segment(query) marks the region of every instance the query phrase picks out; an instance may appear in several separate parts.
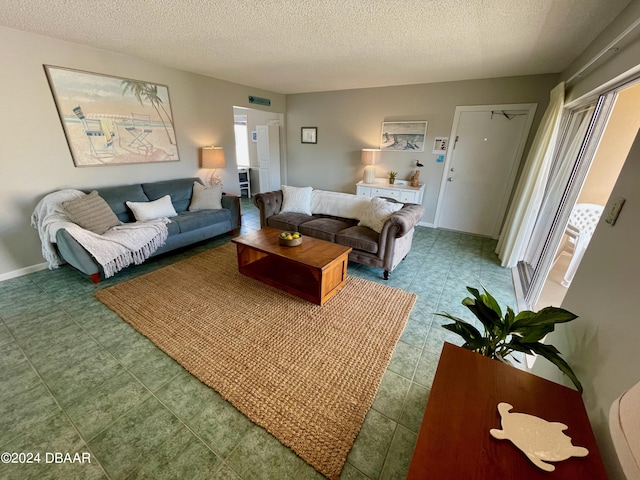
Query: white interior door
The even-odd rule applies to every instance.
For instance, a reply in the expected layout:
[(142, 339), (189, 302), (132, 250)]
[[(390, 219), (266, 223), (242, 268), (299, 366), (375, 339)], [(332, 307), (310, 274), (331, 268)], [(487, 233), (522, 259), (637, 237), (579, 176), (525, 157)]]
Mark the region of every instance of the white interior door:
[(266, 125), (256, 125), (257, 141), (257, 152), (258, 162), (259, 168), (263, 168), (268, 170), (270, 167), (269, 142), (268, 130)]
[(451, 148), (448, 152), (436, 215), (436, 225), (442, 228), (497, 238), (536, 108), (536, 104), (498, 105), (467, 107), (457, 107), (451, 137)]

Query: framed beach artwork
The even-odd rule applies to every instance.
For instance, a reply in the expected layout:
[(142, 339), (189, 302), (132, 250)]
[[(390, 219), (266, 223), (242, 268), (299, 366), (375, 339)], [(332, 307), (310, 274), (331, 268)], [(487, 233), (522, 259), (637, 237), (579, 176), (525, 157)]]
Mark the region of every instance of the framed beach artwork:
[(168, 90), (167, 86), (148, 82), (45, 65), (45, 70), (67, 141), (76, 167), (82, 167), (179, 161), (178, 151)]
[(427, 125), (427, 121), (409, 121), (405, 122), (382, 122), (381, 144), (380, 149), (384, 151), (401, 151), (422, 152), (424, 149), (424, 144), (426, 136)]

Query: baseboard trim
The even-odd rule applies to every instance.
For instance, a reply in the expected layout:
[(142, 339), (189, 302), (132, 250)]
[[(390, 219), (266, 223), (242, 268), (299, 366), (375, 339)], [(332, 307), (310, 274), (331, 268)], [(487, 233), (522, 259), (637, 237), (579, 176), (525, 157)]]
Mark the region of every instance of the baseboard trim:
[(0, 274), (0, 282), (1, 282), (22, 276), (39, 271), (47, 269), (48, 265), (46, 262), (41, 263), (27, 267), (2, 274)]
[(423, 222), (418, 222), (417, 226), (422, 226), (431, 228), (435, 228), (435, 225), (433, 223)]

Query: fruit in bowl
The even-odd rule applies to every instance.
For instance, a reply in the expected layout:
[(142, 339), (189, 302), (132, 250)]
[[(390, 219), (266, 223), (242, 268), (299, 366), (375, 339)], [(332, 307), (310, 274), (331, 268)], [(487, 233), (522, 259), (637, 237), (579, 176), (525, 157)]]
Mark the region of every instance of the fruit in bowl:
[(292, 232), (284, 231), (279, 236), (279, 244), (287, 246), (296, 246), (302, 243), (302, 235), (298, 232)]

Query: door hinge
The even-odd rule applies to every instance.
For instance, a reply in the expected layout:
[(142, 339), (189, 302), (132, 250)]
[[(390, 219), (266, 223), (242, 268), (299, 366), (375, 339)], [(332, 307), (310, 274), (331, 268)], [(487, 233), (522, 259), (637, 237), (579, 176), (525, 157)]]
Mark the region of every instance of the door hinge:
[(458, 142), (459, 136), (456, 136), (454, 142), (454, 144), (453, 149), (455, 150), (457, 142)]

